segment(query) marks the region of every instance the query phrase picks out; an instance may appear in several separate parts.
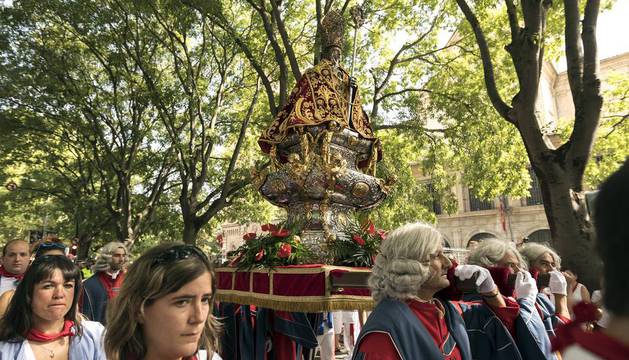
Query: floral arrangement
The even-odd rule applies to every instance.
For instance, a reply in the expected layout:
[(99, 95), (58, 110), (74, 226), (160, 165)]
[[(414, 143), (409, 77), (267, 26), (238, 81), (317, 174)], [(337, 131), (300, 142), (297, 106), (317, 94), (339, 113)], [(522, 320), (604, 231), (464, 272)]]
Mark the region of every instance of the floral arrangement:
[[(320, 261), (320, 257), (303, 244), (298, 234), (301, 227), (297, 224), (290, 226), (284, 224), (265, 224), (261, 226), (262, 233), (251, 232), (243, 235), (244, 244), (227, 254), (230, 259), (228, 266), (234, 266), (241, 270), (250, 270), (254, 268), (272, 268), (280, 266), (314, 263)], [(338, 235), (335, 241), (329, 242), (327, 246), (330, 261), (333, 265), (359, 267), (372, 267), (381, 243), (386, 237), (386, 232), (377, 228), (370, 220), (361, 226), (357, 220), (349, 222)]]
[(372, 267), (375, 261), (376, 256), (382, 241), (386, 239), (386, 231), (376, 228), (372, 221), (368, 221), (361, 225), (357, 221), (349, 223), (343, 230), (343, 233), (339, 235), (335, 241), (329, 244), (328, 248), (333, 258), (334, 265), (358, 267)]
[(239, 269), (246, 270), (263, 267), (271, 268), (279, 266), (302, 264), (311, 263), (314, 258), (314, 254), (302, 243), (297, 230), (298, 226), (288, 227), (284, 224), (265, 224), (261, 226), (263, 233), (248, 233), (243, 236), (244, 244), (226, 255), (231, 259), (228, 266), (235, 266)]

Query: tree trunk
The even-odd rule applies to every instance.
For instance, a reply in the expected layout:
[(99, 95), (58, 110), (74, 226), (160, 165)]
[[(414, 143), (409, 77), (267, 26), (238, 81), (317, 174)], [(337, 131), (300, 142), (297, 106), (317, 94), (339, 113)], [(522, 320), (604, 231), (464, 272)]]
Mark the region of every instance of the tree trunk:
[(601, 262), (595, 247), (595, 238), (593, 228), (586, 212), (584, 196), (576, 190), (580, 186), (573, 186), (568, 181), (573, 177), (570, 170), (560, 167), (556, 161), (549, 161), (545, 164), (533, 164), (539, 179), (543, 197), (545, 211), (548, 221), (553, 241), (552, 245), (562, 257), (562, 269), (568, 269), (578, 274), (579, 281), (587, 286), (591, 291), (600, 287)]
[(197, 238), (200, 228), (194, 220), (190, 219), (184, 219), (183, 240), (184, 244), (196, 245)]
[(83, 260), (87, 259), (89, 254), (91, 245), (93, 238), (90, 236), (86, 234), (81, 234), (78, 236), (77, 251), (77, 257), (79, 260)]

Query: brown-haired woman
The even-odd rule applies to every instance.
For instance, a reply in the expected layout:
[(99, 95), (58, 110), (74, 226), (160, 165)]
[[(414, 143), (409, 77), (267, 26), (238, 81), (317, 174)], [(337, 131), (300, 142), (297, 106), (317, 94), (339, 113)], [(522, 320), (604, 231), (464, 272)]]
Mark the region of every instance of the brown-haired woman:
[(118, 297), (110, 304), (107, 313), (107, 331), (105, 335), (105, 349), (108, 360), (160, 359), (169, 360), (191, 359), (201, 360), (209, 358), (215, 360), (220, 358), (216, 353), (219, 342), (219, 324), (212, 314), (213, 295), (216, 287), (213, 269), (206, 255), (197, 247), (180, 244), (166, 244), (150, 249), (131, 265)]
[(81, 284), (80, 270), (65, 256), (48, 255), (39, 257), (34, 261), (17, 287), (6, 314), (0, 319), (0, 359), (52, 360), (83, 359), (105, 359), (102, 347), (102, 334), (105, 328), (98, 322), (82, 321), (78, 314), (77, 305)]

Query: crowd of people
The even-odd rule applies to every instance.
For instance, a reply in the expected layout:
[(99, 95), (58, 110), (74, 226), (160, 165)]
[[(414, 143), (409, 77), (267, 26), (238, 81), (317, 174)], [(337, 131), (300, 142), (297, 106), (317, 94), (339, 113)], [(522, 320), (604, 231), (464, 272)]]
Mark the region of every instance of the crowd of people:
[(0, 359), (24, 360), (91, 359), (133, 360), (140, 359), (182, 359), (193, 360), (218, 359), (220, 324), (212, 313), (213, 298), (216, 286), (212, 264), (206, 255), (196, 247), (182, 244), (164, 244), (151, 249), (137, 259), (125, 270), (127, 250), (122, 243), (109, 243), (102, 248), (93, 267), (94, 275), (83, 281), (83, 271), (66, 256), (66, 250), (57, 245), (43, 244), (36, 250), (33, 262), (29, 264), (31, 255), (28, 244), (21, 240), (7, 242), (3, 248), (0, 284), (2, 288), (2, 316), (0, 320)]
[[(629, 228), (625, 224), (629, 216), (629, 161), (602, 185), (594, 209), (598, 251), (603, 262), (603, 289), (591, 295), (573, 272), (563, 269), (560, 254), (547, 245), (528, 243), (518, 247), (507, 241), (488, 239), (475, 244), (464, 264), (458, 264), (444, 253), (442, 235), (433, 226), (422, 223), (410, 223), (393, 230), (382, 243), (368, 283), (376, 306), (364, 322), (359, 320), (357, 312), (327, 313), (319, 317), (319, 355), (322, 360), (333, 359), (340, 334), (350, 359), (360, 360), (471, 359), (568, 359), (629, 359), (629, 282), (628, 278)], [(12, 240), (3, 246), (0, 272), (0, 359), (108, 359), (119, 360), (152, 359), (220, 359), (222, 323), (213, 313), (216, 280), (211, 262), (201, 250), (194, 246), (174, 243), (163, 244), (150, 249), (128, 266), (128, 251), (123, 243), (107, 243), (99, 252), (90, 277), (84, 279), (84, 271), (67, 257), (67, 250), (60, 242), (39, 243), (31, 263), (31, 249), (26, 241)]]

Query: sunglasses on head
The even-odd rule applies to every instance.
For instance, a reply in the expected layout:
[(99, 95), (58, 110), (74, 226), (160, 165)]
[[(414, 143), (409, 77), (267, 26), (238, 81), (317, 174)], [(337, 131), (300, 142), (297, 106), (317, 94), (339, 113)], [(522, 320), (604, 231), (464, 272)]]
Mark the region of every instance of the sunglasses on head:
[(60, 250), (65, 252), (66, 248), (64, 244), (56, 242), (44, 242), (39, 245), (36, 251), (36, 254), (41, 254), (41, 252), (51, 250)]
[(38, 250), (60, 249), (63, 250), (67, 247), (64, 244), (55, 242), (44, 242), (39, 245)]
[(195, 256), (203, 261), (209, 262), (208, 257), (198, 248), (196, 246), (188, 245), (178, 245), (168, 249), (156, 256), (153, 260), (152, 264), (155, 265), (173, 262), (175, 261), (187, 259), (193, 256)]

